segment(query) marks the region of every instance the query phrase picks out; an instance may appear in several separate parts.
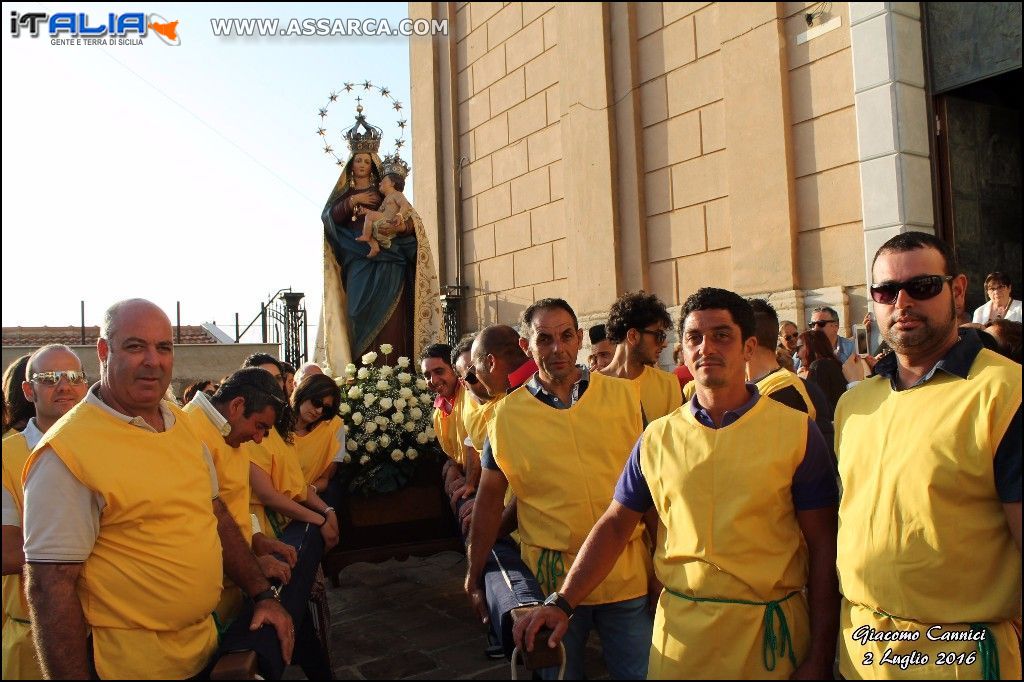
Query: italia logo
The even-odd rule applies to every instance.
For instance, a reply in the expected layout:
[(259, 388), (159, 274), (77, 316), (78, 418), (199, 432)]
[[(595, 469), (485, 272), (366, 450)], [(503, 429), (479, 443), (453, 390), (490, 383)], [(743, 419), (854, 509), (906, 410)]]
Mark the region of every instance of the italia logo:
[(143, 38), (151, 32), (167, 45), (177, 46), (181, 44), (177, 20), (169, 21), (156, 13), (109, 13), (101, 20), (84, 13), (68, 12), (52, 14), (38, 12), (22, 14), (12, 11), (10, 15), (10, 29), (12, 37), (19, 38), (23, 32), (36, 39), (42, 31), (57, 44), (73, 41), (77, 44), (115, 44), (112, 39), (117, 39), (116, 44), (141, 44)]

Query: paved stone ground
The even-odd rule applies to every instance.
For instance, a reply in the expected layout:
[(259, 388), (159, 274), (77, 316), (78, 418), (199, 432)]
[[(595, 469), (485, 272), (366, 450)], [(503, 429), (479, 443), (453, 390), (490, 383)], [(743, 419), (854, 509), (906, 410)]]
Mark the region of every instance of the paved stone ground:
[[(340, 572), (340, 587), (328, 590), (332, 621), (331, 642), (332, 658), (336, 679), (511, 679), (508, 661), (487, 659), (483, 652), (486, 641), (484, 628), (474, 616), (462, 590), (466, 558), (457, 552), (443, 552), (427, 558), (411, 557), (405, 561), (393, 560), (378, 564), (355, 564)], [(586, 671), (588, 679), (608, 679), (597, 646), (595, 633), (588, 648)], [(286, 679), (304, 679), (300, 670), (293, 666), (286, 672)], [(520, 667), (519, 678), (529, 680), (530, 674)]]

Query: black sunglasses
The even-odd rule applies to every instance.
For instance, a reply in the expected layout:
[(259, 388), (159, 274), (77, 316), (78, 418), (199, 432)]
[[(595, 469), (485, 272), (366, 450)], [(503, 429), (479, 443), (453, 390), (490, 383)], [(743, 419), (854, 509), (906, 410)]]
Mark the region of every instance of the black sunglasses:
[(479, 381), (474, 371), (469, 371), (463, 379), (467, 384), (472, 385), (476, 385)]
[(838, 323), (838, 320), (833, 320), (824, 320), (814, 321), (809, 323), (808, 328), (815, 328), (822, 329), (829, 324), (834, 322)]
[(877, 303), (886, 304), (891, 304), (895, 302), (901, 290), (906, 292), (911, 298), (919, 301), (928, 300), (938, 295), (942, 290), (946, 282), (952, 281), (953, 276), (923, 275), (901, 282), (889, 282), (877, 285), (871, 285), (870, 290), (872, 299)]
[(664, 329), (660, 330), (656, 330), (638, 329), (637, 331), (642, 334), (648, 334), (652, 335), (658, 344), (665, 342), (667, 338), (667, 333)]
[(333, 414), (336, 409), (334, 405), (325, 405), (323, 398), (313, 398), (309, 401), (315, 409), (323, 409), (325, 414)]
[(792, 334), (786, 335), (785, 334), (783, 338), (787, 341), (791, 341), (798, 338), (799, 337), (799, 333), (794, 333)]

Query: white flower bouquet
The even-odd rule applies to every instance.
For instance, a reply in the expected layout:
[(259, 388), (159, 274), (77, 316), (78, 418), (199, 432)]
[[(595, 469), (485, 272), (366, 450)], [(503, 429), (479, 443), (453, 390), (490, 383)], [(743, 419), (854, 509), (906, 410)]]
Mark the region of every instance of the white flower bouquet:
[(425, 456), (442, 457), (432, 425), (432, 410), (427, 408), (433, 401), (425, 383), (408, 372), (412, 364), (408, 357), (398, 357), (395, 365), (388, 365), (388, 356), (394, 351), (390, 345), (384, 343), (379, 349), (385, 363), (375, 367), (379, 354), (371, 351), (361, 357), (361, 367), (347, 366), (344, 375), (336, 380), (342, 390), (342, 402), (338, 412), (347, 429), (346, 449), (350, 454), (342, 464), (340, 475), (345, 477), (350, 492), (366, 495), (395, 491), (406, 485), (412, 477), (418, 461)]

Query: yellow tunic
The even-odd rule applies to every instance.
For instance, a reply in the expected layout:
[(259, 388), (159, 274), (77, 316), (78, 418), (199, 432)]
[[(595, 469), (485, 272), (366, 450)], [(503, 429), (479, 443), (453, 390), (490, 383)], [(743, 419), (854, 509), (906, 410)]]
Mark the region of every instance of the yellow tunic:
[[(617, 480), (642, 429), (638, 392), (634, 382), (591, 373), (589, 386), (574, 406), (559, 410), (540, 401), (524, 387), (511, 392), (497, 405), (488, 433), (495, 458), (517, 498), (522, 557), (529, 567), (540, 567), (538, 580), (548, 593), (559, 589), (585, 538), (611, 502)], [(642, 529), (639, 525), (607, 578), (582, 603), (589, 605), (613, 603), (646, 595), (649, 558), (642, 541)]]
[(682, 405), (682, 393), (678, 379), (675, 374), (650, 366), (645, 366), (643, 371), (634, 381), (638, 386), (645, 417), (648, 423), (668, 414)]
[[(220, 500), (224, 504), (234, 520), (247, 544), (251, 546), (252, 538), (252, 527), (250, 510), (249, 457), (243, 448), (232, 448), (226, 442), (222, 433), (196, 403), (191, 402), (183, 408), (188, 426), (203, 443), (211, 455), (217, 474)], [(227, 625), (237, 616), (243, 601), (241, 591), (225, 574), (220, 601), (215, 609), (220, 624)]]
[(45, 435), (25, 467), (26, 476), (39, 453), (49, 445), (77, 480), (105, 499), (99, 534), (90, 556), (82, 565), (78, 591), (87, 624), (91, 627), (96, 670), (102, 679), (182, 678), (194, 675), (204, 667), (217, 646), (217, 634), (211, 614), (221, 594), (222, 552), (210, 495), (210, 476), (202, 444), (185, 424), (186, 417), (177, 407), (169, 406), (177, 418), (173, 426), (160, 434), (125, 423), (88, 402), (78, 404)]
[(341, 445), (339, 438), (339, 430), (345, 429), (341, 418), (333, 417), (330, 421), (319, 423), (312, 431), (302, 436), (295, 434), (295, 447), (304, 478), (306, 483), (310, 485), (324, 475), (337, 454), (338, 450)]
[(755, 383), (761, 396), (768, 396), (791, 385), (800, 394), (808, 410), (807, 414), (812, 421), (816, 420), (816, 410), (803, 382), (798, 375), (783, 368), (779, 368)]
[[(778, 601), (789, 625), (796, 662), (803, 661), (809, 646), (808, 608), (802, 592), (808, 577), (807, 550), (796, 517), (791, 494), (792, 479), (806, 452), (807, 416), (762, 397), (741, 419), (718, 430), (703, 426), (687, 408), (652, 423), (644, 432), (641, 448), (641, 466), (661, 522), (654, 560), (655, 572), (665, 587), (656, 612), (648, 675), (650, 679), (716, 679), (788, 678), (794, 669), (787, 655), (775, 650), (773, 671), (766, 668), (764, 655), (765, 606), (691, 601), (670, 592), (691, 597), (759, 602)], [(776, 636), (780, 631), (779, 623), (773, 623)]]
[(433, 424), (439, 444), (447, 456), (461, 466), (465, 466), (465, 456), (464, 443), (467, 436), (467, 432), (463, 416), (468, 408), (472, 410), (472, 406), (466, 404), (475, 402), (461, 383), (452, 401), (453, 408), (447, 416), (438, 407), (433, 413)]
[[(2, 679), (43, 679), (33, 642), (28, 606), (25, 599), (20, 574), (2, 576), (3, 605), (2, 632)], [(22, 470), (30, 454), (25, 437), (18, 432), (12, 432), (2, 440), (2, 485), (12, 496), (19, 515), (23, 515), (23, 489), (21, 481)]]
[[(840, 507), (838, 546), (838, 568), (843, 597), (839, 653), (840, 671), (847, 678), (883, 679), (904, 678), (979, 679), (981, 667), (975, 641), (932, 641), (932, 637), (967, 630), (972, 623), (985, 623), (997, 647), (1002, 678), (1020, 679), (1021, 554), (1009, 532), (1004, 510), (994, 487), (993, 457), (1021, 401), (1021, 366), (983, 349), (972, 363), (967, 380), (940, 371), (922, 386), (896, 392), (884, 377), (870, 378), (842, 396), (836, 411), (837, 454), (844, 491)], [(881, 633), (900, 631), (917, 640), (889, 641), (861, 638), (872, 630)], [(905, 669), (891, 661), (905, 660)]]
[(482, 453), (487, 435), (488, 423), (493, 416), (496, 406), (506, 394), (501, 393), (478, 407), (480, 408), (464, 414), (464, 421), (469, 438), (472, 440), (474, 449)]
[[(295, 445), (286, 443), (276, 429), (271, 429), (269, 435), (259, 444), (251, 442), (245, 444), (250, 461), (269, 475), (274, 489), (297, 502), (303, 502), (308, 494), (308, 488), (299, 461)], [(278, 515), (267, 510), (256, 495), (251, 495), (250, 504), (250, 512), (256, 516), (265, 535), (278, 538), (278, 532), (287, 521)], [(271, 522), (271, 513), (275, 521)]]

